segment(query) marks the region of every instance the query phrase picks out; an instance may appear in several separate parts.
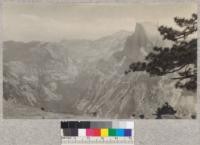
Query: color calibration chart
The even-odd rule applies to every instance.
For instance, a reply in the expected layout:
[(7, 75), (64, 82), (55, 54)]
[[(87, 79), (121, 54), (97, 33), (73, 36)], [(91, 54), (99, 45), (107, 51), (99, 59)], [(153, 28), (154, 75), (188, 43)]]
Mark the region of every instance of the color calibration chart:
[(61, 122), (61, 133), (62, 145), (73, 144), (89, 144), (87, 143), (93, 144), (91, 143), (98, 144), (100, 143), (105, 144), (115, 144), (119, 143), (128, 144), (134, 144), (134, 122), (132, 121), (65, 121)]

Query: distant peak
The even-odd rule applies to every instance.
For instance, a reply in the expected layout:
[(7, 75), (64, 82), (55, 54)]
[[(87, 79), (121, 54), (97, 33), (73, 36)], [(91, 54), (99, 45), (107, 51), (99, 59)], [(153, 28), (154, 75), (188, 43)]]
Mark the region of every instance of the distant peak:
[(143, 25), (140, 23), (136, 23), (135, 28), (135, 33), (137, 33), (140, 32), (138, 33), (145, 32)]

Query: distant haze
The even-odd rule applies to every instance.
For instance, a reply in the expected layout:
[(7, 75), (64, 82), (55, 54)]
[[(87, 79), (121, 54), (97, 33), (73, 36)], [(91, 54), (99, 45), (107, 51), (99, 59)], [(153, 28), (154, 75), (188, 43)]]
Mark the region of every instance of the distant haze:
[(5, 3), (3, 11), (3, 26), (4, 40), (27, 41), (39, 40), (40, 41), (59, 41), (65, 39), (91, 39), (93, 40), (116, 32), (122, 30), (130, 31), (134, 31), (135, 26), (136, 22), (152, 22), (158, 25), (173, 25), (173, 19), (175, 16), (184, 17), (190, 17), (191, 14), (196, 12), (198, 7), (193, 3), (161, 4), (126, 4), (58, 4), (51, 4), (43, 3), (27, 4)]

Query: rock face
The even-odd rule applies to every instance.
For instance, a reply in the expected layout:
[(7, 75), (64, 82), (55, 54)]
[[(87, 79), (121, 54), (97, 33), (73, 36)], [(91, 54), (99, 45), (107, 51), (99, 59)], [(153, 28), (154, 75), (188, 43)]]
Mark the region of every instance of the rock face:
[(144, 57), (146, 54), (148, 49), (151, 50), (153, 46), (152, 45), (152, 44), (147, 36), (145, 31), (142, 25), (137, 23), (135, 28), (135, 32), (130, 36), (128, 38), (126, 42), (125, 47), (123, 53), (124, 51), (124, 56), (127, 56), (127, 61), (129, 61), (129, 65), (132, 62), (136, 61), (140, 61), (144, 59)]
[[(125, 76), (123, 72), (127, 69), (131, 62), (143, 60), (152, 49), (155, 44), (161, 45), (165, 45), (157, 31), (157, 27), (151, 24), (137, 24), (133, 33), (125, 31), (120, 31), (112, 35), (104, 37), (94, 41), (88, 40), (63, 40), (57, 43), (47, 42), (27, 42), (29, 43), (9, 41), (5, 42), (3, 51), (4, 57), (4, 98), (7, 102), (41, 108), (46, 111), (57, 113), (62, 113), (71, 114), (79, 116), (83, 115), (85, 116), (109, 118), (129, 118), (133, 117), (138, 118), (141, 114), (148, 118), (153, 118), (152, 114), (155, 113), (156, 109), (168, 101), (174, 107), (179, 109), (179, 114), (182, 115), (182, 108), (188, 110), (186, 117), (194, 111), (191, 104), (190, 107), (178, 103), (182, 95), (182, 91), (174, 88), (173, 83), (164, 77), (157, 77), (151, 78), (145, 73), (131, 73)], [(169, 88), (173, 91), (168, 92)], [(190, 94), (189, 96), (195, 97)]]

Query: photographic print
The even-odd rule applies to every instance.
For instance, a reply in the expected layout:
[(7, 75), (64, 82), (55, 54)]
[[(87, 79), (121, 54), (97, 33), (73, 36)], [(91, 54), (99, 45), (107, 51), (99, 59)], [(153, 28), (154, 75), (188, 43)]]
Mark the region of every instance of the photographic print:
[(79, 3), (10, 3), (6, 2), (3, 6), (3, 117), (6, 119), (47, 119), (51, 118), (64, 119), (76, 118), (107, 119), (196, 119), (197, 87), (197, 5), (193, 3), (161, 4), (107, 3), (109, 4)]

